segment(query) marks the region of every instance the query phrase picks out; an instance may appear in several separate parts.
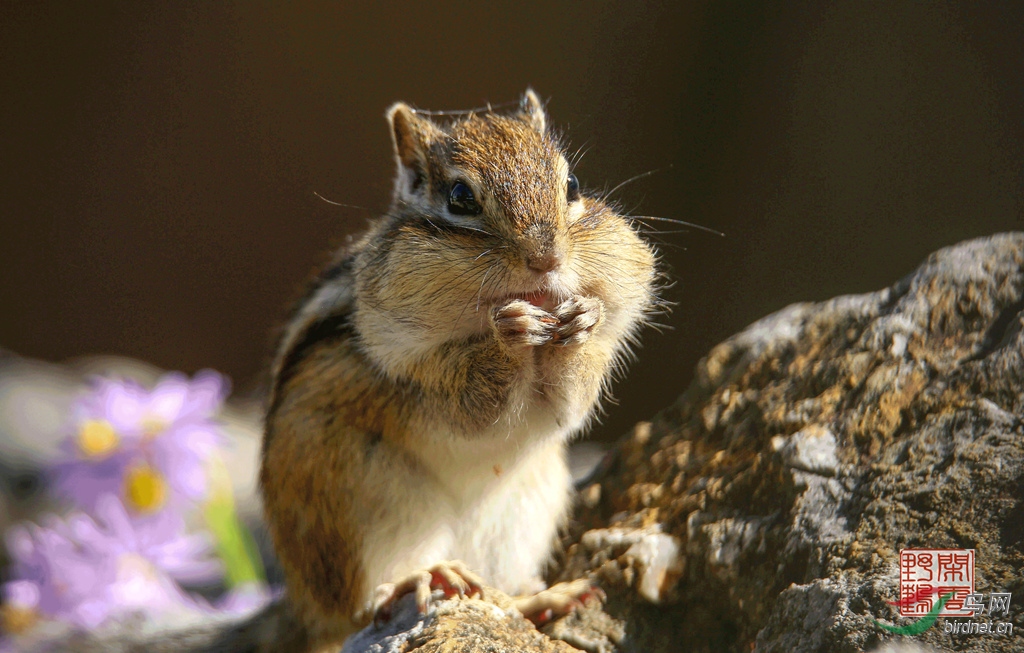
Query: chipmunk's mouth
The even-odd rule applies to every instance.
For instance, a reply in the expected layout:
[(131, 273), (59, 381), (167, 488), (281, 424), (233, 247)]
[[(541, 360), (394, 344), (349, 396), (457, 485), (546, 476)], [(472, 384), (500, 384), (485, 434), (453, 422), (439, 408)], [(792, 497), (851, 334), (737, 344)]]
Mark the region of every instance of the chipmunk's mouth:
[(543, 291), (538, 291), (531, 293), (523, 294), (519, 297), (536, 306), (541, 307), (545, 304), (549, 297), (548, 293)]
[(557, 299), (551, 291), (541, 290), (532, 292), (511, 294), (507, 296), (507, 300), (516, 299), (522, 299), (546, 311), (551, 311), (557, 304)]

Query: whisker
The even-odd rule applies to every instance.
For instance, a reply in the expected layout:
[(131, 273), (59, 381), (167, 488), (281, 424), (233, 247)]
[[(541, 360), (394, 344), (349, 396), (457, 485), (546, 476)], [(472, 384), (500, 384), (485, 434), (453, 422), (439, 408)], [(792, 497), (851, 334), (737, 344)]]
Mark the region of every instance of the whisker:
[[(481, 294), (483, 290), (487, 277), (492, 269), (498, 264), (495, 261), (485, 272), (482, 278), (478, 291), (477, 295), (476, 300), (475, 312), (479, 312), (480, 308)], [(461, 320), (461, 314), (460, 317)]]
[[(455, 331), (460, 323), (470, 303), (471, 302), (467, 301), (460, 312), (458, 317), (452, 324), (452, 329), (448, 337), (450, 340), (454, 335)], [(499, 263), (495, 260), (487, 269), (484, 273), (482, 282), (481, 283), (481, 291), (482, 289), (483, 281), (486, 281), (486, 278), (490, 271), (492, 269)], [(479, 309), (479, 302), (477, 306)]]
[(315, 196), (321, 200), (329, 204), (336, 206), (355, 209), (365, 211), (369, 211), (369, 208), (354, 205), (346, 204), (327, 199), (316, 191), (312, 191)]
[(578, 164), (590, 150), (591, 145), (589, 140), (580, 146), (574, 153), (570, 159), (570, 167), (575, 168)]
[(478, 232), (491, 237), (495, 235), (485, 230), (465, 225), (458, 225), (459, 228), (471, 231)]
[(653, 169), (630, 178), (618, 184), (605, 194), (606, 197), (613, 195), (616, 191), (629, 184), (640, 179), (648, 177), (661, 171), (661, 169)]
[(653, 220), (667, 222), (689, 227), (696, 229), (722, 237), (726, 237), (724, 233), (714, 229), (685, 221), (676, 219), (653, 216), (626, 216), (627, 219), (632, 220), (640, 220), (644, 219), (649, 220)]

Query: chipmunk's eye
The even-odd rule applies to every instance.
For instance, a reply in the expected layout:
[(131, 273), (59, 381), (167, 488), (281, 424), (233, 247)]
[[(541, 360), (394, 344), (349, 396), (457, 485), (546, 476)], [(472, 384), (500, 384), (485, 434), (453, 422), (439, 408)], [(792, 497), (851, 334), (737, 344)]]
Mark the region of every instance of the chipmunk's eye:
[(448, 203), (448, 209), (450, 213), (458, 215), (476, 215), (482, 212), (482, 208), (475, 198), (472, 191), (466, 183), (462, 182), (455, 182), (452, 186), (449, 194)]
[(579, 199), (580, 197), (580, 188), (578, 180), (574, 174), (570, 173), (567, 182), (567, 201), (571, 203)]

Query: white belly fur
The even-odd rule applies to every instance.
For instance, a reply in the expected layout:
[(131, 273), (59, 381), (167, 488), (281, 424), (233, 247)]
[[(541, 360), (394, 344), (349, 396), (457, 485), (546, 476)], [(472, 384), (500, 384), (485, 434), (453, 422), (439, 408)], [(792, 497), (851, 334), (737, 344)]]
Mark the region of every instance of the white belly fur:
[(548, 559), (559, 526), (564, 520), (571, 498), (571, 479), (565, 456), (566, 429), (557, 427), (546, 411), (536, 411), (533, 420), (524, 420), (514, 428), (494, 426), (495, 433), (482, 434), (478, 439), (444, 438), (451, 446), (425, 448), (434, 456), (419, 459), (425, 464), (420, 468), (391, 470), (408, 489), (393, 496), (414, 497), (411, 503), (384, 507), (377, 513), (382, 521), (366, 529), (363, 548), (368, 589), (403, 578), (410, 573), (447, 560), (462, 560), (489, 584), (514, 595), (536, 587), (536, 580)]

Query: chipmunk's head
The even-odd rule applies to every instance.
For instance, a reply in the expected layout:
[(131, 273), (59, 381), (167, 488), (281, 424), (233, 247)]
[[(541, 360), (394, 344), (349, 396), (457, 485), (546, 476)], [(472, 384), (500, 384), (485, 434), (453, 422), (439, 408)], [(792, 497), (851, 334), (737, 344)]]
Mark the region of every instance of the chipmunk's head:
[(488, 233), (505, 240), (507, 256), (518, 259), (528, 269), (543, 275), (563, 264), (566, 254), (565, 231), (568, 222), (583, 213), (579, 185), (556, 139), (548, 132), (545, 111), (535, 92), (527, 90), (517, 111), (509, 115), (470, 113), (444, 128), (401, 102), (388, 110), (398, 167), (395, 192), (397, 203), (437, 222), (439, 227), (467, 233)]
[[(597, 198), (583, 194), (557, 136), (550, 129), (542, 102), (534, 92), (528, 89), (513, 112), (500, 113), (489, 110), (463, 113), (443, 122), (400, 102), (388, 110), (397, 168), (389, 236), (391, 256), (419, 264), (418, 276), (435, 274), (445, 296), (463, 309), (468, 294), (478, 308), (517, 295), (547, 309), (570, 296), (587, 292), (599, 295), (597, 286), (621, 284), (610, 279), (636, 259), (638, 287), (649, 288), (648, 276), (653, 267), (653, 256), (625, 219)], [(393, 298), (398, 284), (391, 283), (387, 292)]]

